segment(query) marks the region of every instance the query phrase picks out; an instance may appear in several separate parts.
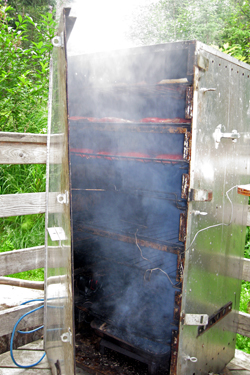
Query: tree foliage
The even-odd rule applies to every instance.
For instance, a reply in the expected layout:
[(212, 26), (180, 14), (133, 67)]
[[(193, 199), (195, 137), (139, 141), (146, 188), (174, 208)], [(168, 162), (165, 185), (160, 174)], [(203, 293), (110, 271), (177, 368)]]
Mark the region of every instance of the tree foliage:
[(180, 40), (189, 40), (196, 39), (209, 45), (215, 46), (225, 52), (241, 60), (250, 63), (250, 0), (160, 0), (152, 3), (148, 6), (141, 7), (139, 11), (135, 14), (131, 29), (131, 38), (138, 44), (151, 44), (169, 42)]
[(16, 20), (11, 14), (14, 8), (1, 6), (0, 9), (0, 131), (20, 131), (39, 132), (42, 128), (46, 126), (47, 120), (48, 76), (50, 55), (52, 47), (51, 40), (55, 31), (55, 24), (52, 13), (41, 14), (36, 23), (29, 15), (24, 15), (18, 14)]
[(223, 39), (224, 43), (223, 48), (224, 52), (226, 52), (239, 59), (248, 63), (250, 63), (250, 0), (246, 0), (242, 1), (238, 1), (235, 6), (234, 11), (230, 16), (226, 24), (223, 34)]
[(143, 8), (136, 16), (133, 25), (131, 34), (134, 39), (141, 44), (169, 42), (180, 40), (197, 39), (205, 43), (220, 45), (223, 41), (223, 27), (232, 10), (232, 5), (229, 0), (161, 0)]

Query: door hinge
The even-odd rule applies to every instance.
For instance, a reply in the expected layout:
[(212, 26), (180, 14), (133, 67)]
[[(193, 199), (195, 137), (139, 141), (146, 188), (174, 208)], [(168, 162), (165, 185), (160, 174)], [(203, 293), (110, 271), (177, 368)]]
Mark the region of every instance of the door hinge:
[(188, 174), (183, 174), (182, 177), (182, 183), (181, 198), (184, 199), (188, 199), (188, 195), (190, 179)]
[(213, 196), (213, 192), (209, 190), (197, 189), (191, 189), (189, 193), (189, 201), (193, 201), (202, 202), (212, 201)]
[(185, 133), (184, 140), (183, 155), (183, 159), (189, 161), (190, 161), (191, 157), (191, 134), (192, 133), (189, 132)]
[(187, 229), (187, 218), (186, 213), (181, 213), (180, 216), (179, 233), (179, 241), (184, 242), (186, 241)]
[(192, 86), (188, 86), (186, 90), (186, 100), (185, 117), (187, 119), (192, 119), (193, 115), (193, 88)]

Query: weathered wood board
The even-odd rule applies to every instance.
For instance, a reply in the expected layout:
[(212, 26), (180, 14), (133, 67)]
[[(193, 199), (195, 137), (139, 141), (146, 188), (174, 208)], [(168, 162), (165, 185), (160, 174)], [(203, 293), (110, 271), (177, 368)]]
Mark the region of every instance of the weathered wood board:
[(242, 279), (246, 281), (250, 281), (250, 259), (244, 259), (243, 268), (243, 272)]
[(0, 368), (0, 375), (50, 375), (52, 374), (50, 369), (43, 369), (41, 368), (37, 369), (35, 368), (31, 369), (13, 368)]
[(7, 142), (12, 143), (23, 143), (42, 144), (46, 145), (47, 143), (47, 134), (41, 134), (27, 133), (7, 132), (0, 132), (0, 142), (7, 143)]
[[(11, 308), (6, 310), (0, 311), (0, 337), (11, 333), (15, 324), (20, 317), (27, 312), (41, 305), (41, 302), (34, 302), (26, 305)], [(43, 325), (43, 316), (44, 314), (43, 309), (39, 309), (39, 310), (27, 316), (22, 320), (18, 326), (18, 329), (23, 329), (33, 327), (37, 327)]]
[[(0, 195), (0, 217), (5, 217), (27, 215), (45, 213), (46, 201), (46, 192), (41, 192), (39, 193), (10, 194)], [(57, 201), (57, 198), (60, 193), (58, 192), (54, 192), (49, 194), (49, 211), (57, 213), (63, 212), (64, 206)]]
[(14, 133), (0, 132), (0, 164), (45, 164), (47, 156), (47, 135), (45, 134)]
[(241, 312), (239, 312), (239, 321), (238, 326), (237, 333), (247, 337), (250, 337), (250, 314), (245, 313)]
[(0, 277), (0, 285), (4, 285), (15, 286), (25, 288), (41, 290), (44, 290), (44, 282), (42, 281), (36, 281), (26, 280), (10, 277)]
[(1, 210), (0, 213), (0, 217), (18, 216), (22, 215), (37, 214), (45, 212), (45, 193), (27, 193), (23, 194), (12, 194), (0, 195), (0, 206)]
[(8, 252), (0, 253), (0, 276), (2, 276), (35, 269), (44, 267), (45, 263), (45, 246), (34, 247), (25, 249), (15, 250)]
[(47, 147), (46, 144), (35, 144), (35, 145), (27, 143), (7, 143), (0, 142), (0, 163), (3, 164), (46, 164)]
[[(13, 350), (13, 354), (16, 361), (21, 364), (24, 365), (29, 365), (33, 363), (35, 363), (40, 359), (43, 354), (43, 350), (42, 352), (38, 351), (20, 350)], [(0, 357), (0, 368), (16, 368), (16, 366), (13, 362), (10, 355), (10, 352), (6, 352), (8, 353), (3, 353)], [(42, 368), (47, 369), (49, 369), (50, 368), (48, 362), (46, 358), (45, 358), (35, 367), (40, 369)]]
[(227, 365), (227, 369), (231, 372), (232, 375), (249, 375), (250, 373), (250, 355), (239, 350), (236, 350), (235, 353), (235, 358)]
[[(47, 154), (47, 134), (16, 133), (0, 132), (0, 164), (46, 164)], [(58, 154), (60, 149), (58, 146), (62, 140), (62, 134), (56, 134), (51, 137), (51, 148), (54, 149), (53, 155), (55, 155), (55, 159), (50, 162), (57, 164), (59, 159)]]
[(18, 350), (22, 349), (23, 350), (38, 350), (42, 351), (44, 346), (44, 344), (42, 340), (39, 340), (32, 342), (22, 346), (18, 348)]

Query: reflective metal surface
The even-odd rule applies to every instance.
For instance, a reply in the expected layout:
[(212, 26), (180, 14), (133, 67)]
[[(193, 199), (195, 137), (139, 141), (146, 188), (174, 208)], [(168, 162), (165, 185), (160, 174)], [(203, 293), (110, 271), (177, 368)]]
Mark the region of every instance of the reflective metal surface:
[[(68, 141), (66, 72), (66, 65), (65, 50), (61, 45), (54, 47), (53, 56), (53, 74), (52, 91), (50, 94), (50, 101), (52, 106), (51, 121), (51, 129), (49, 129), (48, 140), (49, 159), (47, 165), (47, 177), (49, 182), (47, 187), (46, 254), (46, 293), (45, 316), (45, 347), (53, 374), (70, 375), (75, 373), (74, 367), (73, 312), (72, 281), (71, 233), (70, 226), (70, 210), (68, 194), (69, 190)], [(62, 17), (59, 27), (58, 34), (61, 38), (64, 37), (64, 20)]]
[[(71, 248), (71, 224), (74, 230), (74, 250), (76, 282), (78, 293), (77, 305), (95, 317), (104, 316), (104, 321), (112, 318), (128, 331), (133, 325), (132, 335), (125, 340), (135, 346), (134, 328), (143, 333), (141, 326), (150, 317), (149, 329), (146, 333), (149, 337), (158, 321), (157, 339), (165, 340), (171, 360), (171, 375), (194, 375), (220, 372), (234, 355), (240, 292), (248, 197), (238, 194), (237, 186), (249, 183), (249, 134), (246, 127), (250, 117), (250, 71), (248, 66), (195, 41), (140, 48), (106, 54), (72, 56), (69, 62), (69, 103), (70, 115), (71, 187), (69, 187), (69, 168), (65, 42), (54, 48), (53, 64), (52, 124), (49, 139), (47, 230), (47, 273), (45, 323), (46, 351), (54, 374), (74, 375), (74, 336), (72, 283), (73, 263)], [(181, 118), (183, 122), (179, 130), (172, 124), (163, 128), (158, 124), (141, 124), (142, 118)], [(175, 96), (176, 87), (167, 87), (163, 93), (154, 88), (164, 79), (184, 79), (187, 86)], [(146, 301), (150, 291), (152, 297), (146, 306), (151, 307), (152, 316), (146, 312), (141, 319), (142, 302)], [(99, 121), (115, 118), (126, 122), (108, 123)], [(97, 293), (113, 297), (102, 303)], [(65, 25), (61, 21), (58, 34), (60, 38)], [(146, 352), (144, 341), (135, 344)], [(123, 292), (119, 300), (117, 296), (117, 284)], [(74, 216), (70, 217), (70, 198)], [(85, 306), (91, 297), (95, 303)], [(187, 118), (192, 121), (192, 125), (185, 122)], [(163, 324), (160, 318), (165, 313)], [(116, 337), (122, 338), (119, 331)]]
[[(198, 336), (198, 326), (185, 326), (180, 322), (177, 374), (207, 374), (211, 372), (218, 373), (234, 356), (235, 341), (237, 326), (237, 312), (239, 305), (242, 265), (241, 260), (243, 254), (247, 213), (247, 197), (237, 194), (236, 185), (249, 183), (249, 145), (246, 141), (247, 126), (249, 122), (250, 112), (250, 89), (249, 66), (240, 63), (228, 56), (201, 44), (197, 43), (198, 63), (199, 67), (195, 67), (192, 137), (192, 148), (190, 170), (190, 189), (212, 191), (212, 201), (190, 201), (188, 211), (186, 253), (182, 299), (182, 317), (186, 314), (207, 314), (211, 317), (218, 309), (223, 316), (223, 307), (232, 304), (232, 311), (228, 313), (211, 327)], [(220, 140), (212, 135), (217, 134), (220, 128)], [(223, 133), (229, 134), (229, 138), (223, 137)], [(205, 215), (194, 214), (198, 212), (207, 214)], [(197, 357), (197, 361), (189, 360)]]

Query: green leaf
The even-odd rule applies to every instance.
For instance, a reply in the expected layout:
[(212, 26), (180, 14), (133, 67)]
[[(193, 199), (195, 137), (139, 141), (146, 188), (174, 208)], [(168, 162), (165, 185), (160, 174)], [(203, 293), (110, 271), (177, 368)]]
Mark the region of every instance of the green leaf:
[(37, 48), (40, 49), (43, 45), (43, 41), (42, 41), (37, 44)]
[(18, 18), (20, 23), (22, 23), (22, 17), (19, 13), (18, 15)]

